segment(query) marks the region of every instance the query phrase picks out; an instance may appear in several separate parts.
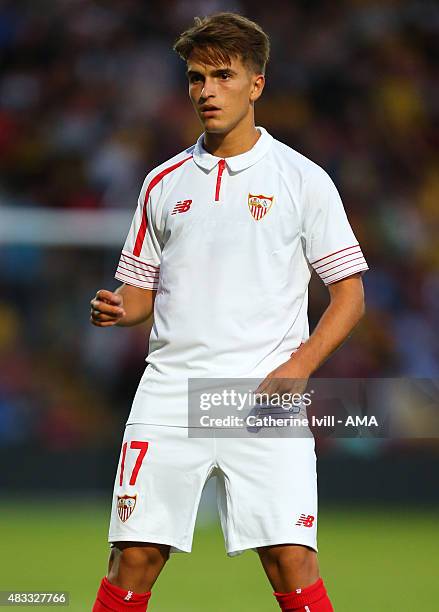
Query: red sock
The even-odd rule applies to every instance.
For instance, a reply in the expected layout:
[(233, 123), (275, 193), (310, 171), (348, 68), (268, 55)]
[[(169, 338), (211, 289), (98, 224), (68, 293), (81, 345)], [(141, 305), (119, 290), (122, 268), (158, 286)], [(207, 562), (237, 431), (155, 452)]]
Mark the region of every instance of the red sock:
[(141, 594), (137, 594), (130, 590), (125, 590), (110, 583), (105, 576), (101, 582), (97, 595), (96, 601), (91, 612), (119, 612), (127, 610), (134, 612), (145, 612), (148, 606), (148, 602), (151, 595), (151, 591)]
[(322, 579), (320, 577), (315, 583), (305, 588), (299, 588), (294, 591), (287, 593), (273, 593), (277, 600), (283, 612), (333, 612), (333, 608), (329, 599)]

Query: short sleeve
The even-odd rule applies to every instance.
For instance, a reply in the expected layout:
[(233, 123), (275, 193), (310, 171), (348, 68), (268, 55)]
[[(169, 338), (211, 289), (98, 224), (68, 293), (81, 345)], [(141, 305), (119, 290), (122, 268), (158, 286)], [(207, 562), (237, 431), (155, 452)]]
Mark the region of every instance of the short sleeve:
[(115, 277), (124, 283), (146, 289), (156, 290), (158, 286), (161, 256), (161, 248), (151, 208), (150, 187), (151, 183), (150, 176), (147, 176), (144, 182), (139, 196), (138, 203), (120, 258)]
[(368, 266), (347, 217), (339, 194), (333, 182), (326, 172), (320, 168), (309, 176), (306, 183), (305, 196), (303, 204), (303, 218), (302, 235), (305, 245), (305, 253), (308, 261), (323, 281), (327, 285), (357, 273), (363, 273), (368, 270)]

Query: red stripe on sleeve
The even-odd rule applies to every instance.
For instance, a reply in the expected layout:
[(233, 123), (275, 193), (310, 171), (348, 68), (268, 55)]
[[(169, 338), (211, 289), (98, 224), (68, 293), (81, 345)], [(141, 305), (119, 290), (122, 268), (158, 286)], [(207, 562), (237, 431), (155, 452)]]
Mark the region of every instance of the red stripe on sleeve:
[(140, 265), (145, 266), (151, 267), (157, 270), (159, 270), (160, 266), (158, 266), (141, 261), (143, 260), (136, 259), (129, 255), (126, 251), (122, 250), (121, 256), (122, 258), (122, 256), (131, 260), (135, 262)]
[[(347, 270), (361, 266), (360, 270), (357, 271), (359, 272), (369, 268), (368, 267), (366, 263), (366, 262), (363, 263), (365, 264), (361, 263), (354, 264), (336, 272), (329, 275), (323, 279), (325, 283), (331, 277), (337, 275), (346, 271)], [(364, 265), (365, 266), (367, 267), (365, 269)]]
[(358, 253), (362, 254), (361, 248), (359, 247), (355, 247), (357, 250), (351, 252), (343, 255), (328, 262), (321, 264), (318, 266), (314, 266), (314, 268), (317, 272), (320, 268), (330, 265), (336, 261), (349, 257), (354, 254), (358, 254)]
[[(158, 278), (159, 274), (158, 272), (154, 274), (144, 274), (130, 268), (123, 266), (119, 263), (118, 268), (118, 270), (121, 269), (131, 272), (132, 274), (136, 274), (139, 277), (143, 277), (147, 279), (153, 278), (154, 279)], [(139, 278), (140, 281), (143, 278)]]
[(146, 192), (144, 200), (141, 224), (136, 239), (133, 254), (139, 258), (147, 228), (147, 204), (151, 190), (167, 175), (179, 167), (187, 161), (192, 158), (192, 155), (165, 169), (153, 178), (149, 184)]
[[(125, 282), (123, 277), (136, 280), (138, 283), (142, 283), (142, 281), (141, 280), (124, 273), (119, 270), (117, 272), (116, 270), (115, 278), (122, 281), (135, 286), (145, 289), (149, 289), (151, 287), (146, 287), (143, 285), (132, 282), (132, 280), (126, 281)], [(150, 285), (154, 285), (154, 286), (158, 285), (158, 278), (157, 281), (150, 281), (146, 284)]]
[(341, 266), (345, 266), (344, 265), (353, 261), (363, 260), (365, 262), (364, 256), (361, 254), (359, 257), (348, 259), (343, 258), (342, 262), (333, 266), (322, 272), (318, 272), (322, 279), (324, 279), (324, 277), (329, 271)]
[(312, 266), (315, 266), (315, 264), (334, 255), (342, 252), (355, 247), (359, 246), (358, 242), (357, 244), (353, 245), (349, 247), (344, 248), (323, 257), (311, 263)]

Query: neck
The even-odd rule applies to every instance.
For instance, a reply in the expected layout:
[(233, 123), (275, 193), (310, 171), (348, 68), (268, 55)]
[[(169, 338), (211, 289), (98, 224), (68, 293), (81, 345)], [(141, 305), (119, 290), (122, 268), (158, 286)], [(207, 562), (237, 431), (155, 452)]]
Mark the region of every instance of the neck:
[(260, 133), (256, 128), (254, 124), (254, 119), (249, 123), (245, 124), (239, 123), (227, 133), (219, 133), (205, 132), (204, 137), (204, 149), (215, 156), (224, 158), (238, 155), (249, 151), (256, 143), (260, 137)]

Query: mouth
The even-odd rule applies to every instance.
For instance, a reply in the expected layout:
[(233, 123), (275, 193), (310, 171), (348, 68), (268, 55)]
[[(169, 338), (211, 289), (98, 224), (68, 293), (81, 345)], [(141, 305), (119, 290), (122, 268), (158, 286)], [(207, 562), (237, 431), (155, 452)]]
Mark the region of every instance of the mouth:
[(213, 117), (222, 110), (217, 107), (209, 105), (205, 105), (205, 106), (200, 107), (200, 112), (203, 117)]

